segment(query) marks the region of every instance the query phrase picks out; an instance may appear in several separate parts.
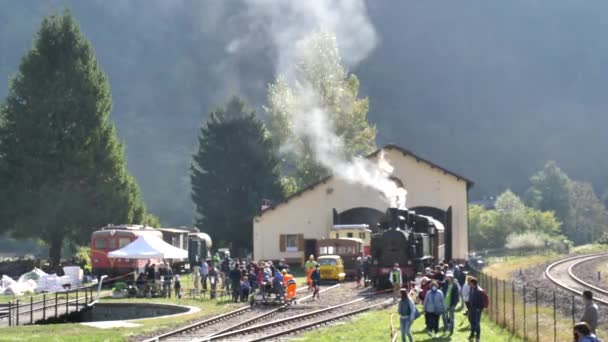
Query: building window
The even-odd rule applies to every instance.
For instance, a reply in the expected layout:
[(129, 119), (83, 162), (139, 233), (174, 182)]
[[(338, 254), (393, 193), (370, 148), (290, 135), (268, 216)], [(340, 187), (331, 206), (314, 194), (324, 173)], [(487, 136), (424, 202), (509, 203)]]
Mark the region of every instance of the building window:
[(285, 235), (285, 243), (286, 251), (289, 252), (297, 252), (298, 250), (298, 236), (296, 235)]
[(106, 240), (103, 238), (99, 238), (94, 240), (94, 248), (97, 249), (105, 249), (106, 247)]
[(347, 234), (348, 239), (349, 238), (353, 238), (353, 234), (354, 233), (350, 232), (348, 233)]
[(335, 238), (338, 239), (339, 239), (339, 235), (341, 235), (339, 233), (335, 233)]
[(122, 237), (124, 238), (119, 238), (119, 248), (125, 247), (127, 245), (131, 242), (130, 238)]
[(364, 239), (365, 239), (365, 233), (359, 233), (359, 238)]

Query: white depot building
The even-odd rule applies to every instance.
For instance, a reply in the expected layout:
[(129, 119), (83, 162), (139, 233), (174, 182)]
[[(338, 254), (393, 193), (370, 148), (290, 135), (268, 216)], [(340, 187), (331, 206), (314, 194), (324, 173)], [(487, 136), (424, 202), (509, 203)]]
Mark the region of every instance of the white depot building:
[[(352, 184), (333, 176), (330, 176), (305, 188), (281, 202), (265, 209), (253, 219), (254, 259), (259, 260), (275, 260), (283, 258), (290, 264), (303, 263), (305, 255), (316, 254), (317, 240), (335, 237), (333, 227), (347, 225), (366, 225), (373, 229), (387, 208), (387, 201), (377, 190), (357, 184)], [(472, 181), (420, 157), (410, 151), (395, 145), (387, 145), (368, 156), (370, 160), (377, 161), (382, 151), (386, 161), (394, 167), (391, 178), (407, 190), (407, 208), (419, 214), (431, 216), (443, 223), (445, 229), (446, 259), (465, 260), (468, 252), (468, 191), (473, 185)], [(367, 237), (363, 235), (354, 237)]]

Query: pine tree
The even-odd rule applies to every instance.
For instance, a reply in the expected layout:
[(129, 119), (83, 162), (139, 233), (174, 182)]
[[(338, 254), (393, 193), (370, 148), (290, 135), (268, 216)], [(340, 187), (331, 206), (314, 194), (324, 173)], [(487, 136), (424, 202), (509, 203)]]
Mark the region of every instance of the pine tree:
[(211, 113), (207, 121), (202, 125), (198, 139), (199, 147), (193, 158), (191, 168), (192, 198), (196, 208), (197, 226), (212, 235), (220, 244), (227, 245), (231, 243), (233, 248), (240, 250), (252, 250), (252, 219), (259, 210), (262, 199), (277, 200), (281, 198), (281, 187), (272, 143), (263, 124), (255, 116), (255, 112), (248, 112), (241, 100), (235, 97), (227, 103), (226, 108), (219, 108)]
[(86, 242), (91, 231), (103, 224), (141, 222), (146, 214), (141, 200), (138, 186), (126, 167), (124, 149), (117, 137), (114, 125), (110, 118), (112, 102), (108, 81), (95, 56), (93, 48), (81, 32), (70, 11), (59, 14), (50, 15), (43, 20), (32, 47), (23, 57), (17, 74), (10, 82), (8, 96), (0, 108), (0, 202), (0, 226), (19, 237), (38, 237), (47, 243), (52, 265), (58, 265), (64, 241)]

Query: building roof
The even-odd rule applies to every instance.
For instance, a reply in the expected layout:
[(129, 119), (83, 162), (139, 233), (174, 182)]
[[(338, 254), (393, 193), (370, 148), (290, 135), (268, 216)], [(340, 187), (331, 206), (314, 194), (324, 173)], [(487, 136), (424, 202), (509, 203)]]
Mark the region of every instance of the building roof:
[[(382, 150), (395, 150), (401, 152), (404, 156), (408, 155), (416, 159), (416, 161), (425, 163), (431, 167), (439, 170), (446, 174), (453, 176), (459, 180), (466, 182), (468, 191), (474, 184), (474, 182), (457, 173), (449, 170), (417, 155), (411, 151), (395, 144), (388, 144), (383, 147), (378, 149), (367, 156), (366, 158), (371, 158), (377, 156)], [(300, 196), (304, 193), (313, 189), (322, 184), (324, 184), (331, 179), (334, 175), (329, 175), (316, 182), (309, 185), (289, 196), (279, 203), (267, 207), (257, 216), (261, 216), (267, 212), (273, 210), (279, 206), (287, 203), (292, 199)]]

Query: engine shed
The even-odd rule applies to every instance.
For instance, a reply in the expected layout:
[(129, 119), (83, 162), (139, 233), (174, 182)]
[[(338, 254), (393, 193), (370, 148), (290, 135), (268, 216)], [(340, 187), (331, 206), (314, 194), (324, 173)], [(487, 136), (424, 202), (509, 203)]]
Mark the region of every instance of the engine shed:
[[(289, 197), (282, 202), (266, 207), (253, 220), (253, 257), (257, 260), (274, 260), (283, 258), (290, 264), (304, 263), (305, 256), (316, 253), (318, 240), (334, 238), (336, 226), (357, 225), (366, 225), (373, 231), (388, 207), (385, 197), (373, 188), (357, 184), (353, 184), (333, 176), (329, 176), (318, 182), (312, 184)], [(473, 185), (472, 181), (423, 158), (404, 148), (393, 144), (387, 145), (371, 154), (366, 158), (376, 162), (382, 152), (386, 161), (394, 168), (390, 178), (407, 190), (406, 207), (418, 214), (430, 216), (443, 224), (445, 231), (445, 255), (446, 259), (465, 260), (468, 253), (468, 191)]]

